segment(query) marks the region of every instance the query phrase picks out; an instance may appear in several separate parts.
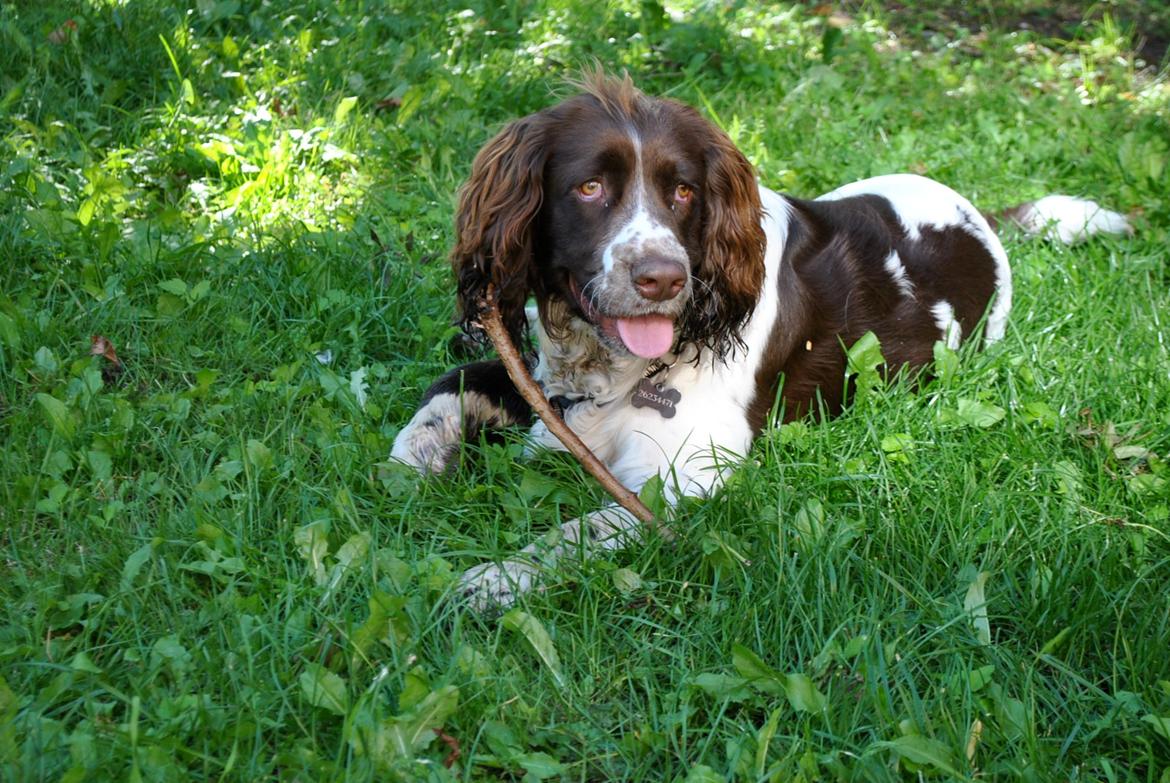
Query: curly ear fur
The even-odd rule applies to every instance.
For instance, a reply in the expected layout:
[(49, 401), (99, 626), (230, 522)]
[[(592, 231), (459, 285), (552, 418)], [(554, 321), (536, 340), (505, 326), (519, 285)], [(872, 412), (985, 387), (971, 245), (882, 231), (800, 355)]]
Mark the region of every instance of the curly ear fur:
[(460, 193), (456, 219), (456, 242), (450, 257), (457, 280), (457, 294), (462, 328), (472, 336), (479, 332), (478, 320), (482, 312), (482, 302), (489, 284), (494, 285), (498, 306), (505, 325), (518, 346), (525, 329), (524, 305), (530, 288), (536, 284), (533, 257), (532, 225), (543, 204), (543, 173), (547, 157), (545, 139), (546, 119), (542, 112), (512, 122), (480, 150), (473, 162), (471, 175)]
[(702, 196), (704, 207), (703, 224), (703, 257), (696, 272), (695, 298), (684, 317), (681, 327), (681, 339), (707, 346), (721, 356), (742, 343), (739, 331), (757, 303), (763, 284), (766, 237), (761, 224), (762, 207), (752, 166), (727, 135), (710, 123), (706, 123), (709, 130), (709, 141), (706, 153), (707, 174)]

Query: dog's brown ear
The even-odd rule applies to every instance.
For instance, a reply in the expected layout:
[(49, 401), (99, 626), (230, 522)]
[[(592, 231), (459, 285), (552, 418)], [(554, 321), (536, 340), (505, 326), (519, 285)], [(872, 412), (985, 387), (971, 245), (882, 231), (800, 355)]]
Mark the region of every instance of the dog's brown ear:
[(739, 341), (739, 331), (754, 308), (760, 295), (764, 277), (765, 234), (761, 224), (763, 211), (752, 165), (722, 130), (704, 120), (707, 127), (706, 178), (701, 194), (703, 205), (703, 257), (697, 271), (696, 299), (683, 324), (683, 338), (707, 345), (720, 354), (724, 354)]
[(518, 346), (524, 331), (524, 304), (535, 277), (533, 258), (533, 224), (543, 203), (543, 173), (547, 159), (546, 131), (548, 122), (544, 113), (538, 113), (512, 122), (482, 148), (474, 160), (470, 177), (461, 190), (456, 219), (456, 243), (451, 254), (451, 261), (457, 280), (457, 292), (461, 325), (469, 334), (478, 334), (483, 301), (489, 284), (494, 286), (496, 300), (506, 327)]

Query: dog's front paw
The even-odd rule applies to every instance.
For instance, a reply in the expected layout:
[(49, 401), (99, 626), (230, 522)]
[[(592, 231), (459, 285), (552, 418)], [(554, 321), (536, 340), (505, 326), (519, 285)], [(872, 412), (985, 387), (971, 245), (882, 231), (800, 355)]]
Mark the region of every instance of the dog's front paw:
[(466, 570), (459, 580), (459, 591), (464, 601), (474, 610), (481, 613), (502, 610), (512, 606), (521, 595), (530, 591), (535, 586), (539, 568), (534, 565), (517, 560), (507, 560), (500, 563), (485, 563)]
[(459, 453), (463, 438), (461, 412), (457, 398), (450, 394), (439, 394), (418, 410), (412, 419), (396, 436), (391, 455), (392, 459), (411, 465), (423, 474), (440, 474), (453, 464)]

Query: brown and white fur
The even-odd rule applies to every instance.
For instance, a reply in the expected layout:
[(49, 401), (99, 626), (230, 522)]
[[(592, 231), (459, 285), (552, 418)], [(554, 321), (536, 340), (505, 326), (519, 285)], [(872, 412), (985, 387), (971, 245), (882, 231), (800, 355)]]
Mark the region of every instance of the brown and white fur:
[[(984, 343), (1002, 338), (1011, 304), (1012, 282), (1008, 258), (987, 217), (949, 187), (916, 175), (892, 174), (849, 184), (811, 201), (778, 194), (758, 185), (751, 165), (724, 133), (688, 105), (643, 95), (628, 81), (597, 77), (578, 96), (510, 124), (479, 152), (459, 201), (453, 259), (464, 326), (474, 331), (480, 298), (490, 282), (498, 291), (505, 322), (517, 339), (526, 327), (525, 300), (533, 293), (537, 303), (535, 377), (562, 407), (565, 421), (626, 486), (637, 491), (652, 477), (663, 476), (668, 499), (712, 493), (750, 447), (778, 400), (783, 420), (840, 410), (846, 393), (844, 348), (872, 330), (891, 370), (927, 365), (939, 340), (953, 347), (980, 334)], [(562, 448), (517, 394), (498, 362), (482, 362), (454, 369), (435, 382), (395, 441), (392, 456), (426, 473), (441, 473), (456, 456), (462, 442), (486, 427), (529, 424), (531, 447)], [(572, 521), (501, 563), (480, 564), (463, 574), (462, 585), (472, 605), (480, 608), (510, 604), (567, 552), (621, 546), (638, 538), (638, 522), (612, 504)], [(1071, 241), (1092, 233), (1129, 231), (1125, 219), (1089, 201), (1056, 195), (1001, 214), (1029, 231)], [(634, 406), (633, 398), (646, 373), (661, 367), (651, 380), (682, 395), (669, 418), (656, 406)]]

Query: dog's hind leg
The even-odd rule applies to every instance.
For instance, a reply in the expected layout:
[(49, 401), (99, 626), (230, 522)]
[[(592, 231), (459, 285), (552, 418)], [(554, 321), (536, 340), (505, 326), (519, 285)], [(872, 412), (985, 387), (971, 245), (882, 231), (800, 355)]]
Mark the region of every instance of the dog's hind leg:
[(497, 360), (471, 363), (451, 370), (434, 382), (424, 395), (416, 413), (395, 439), (390, 458), (412, 465), (422, 473), (441, 473), (453, 464), (466, 440), (475, 438), (481, 430), (531, 423), (532, 410), (516, 390), (501, 362)]

